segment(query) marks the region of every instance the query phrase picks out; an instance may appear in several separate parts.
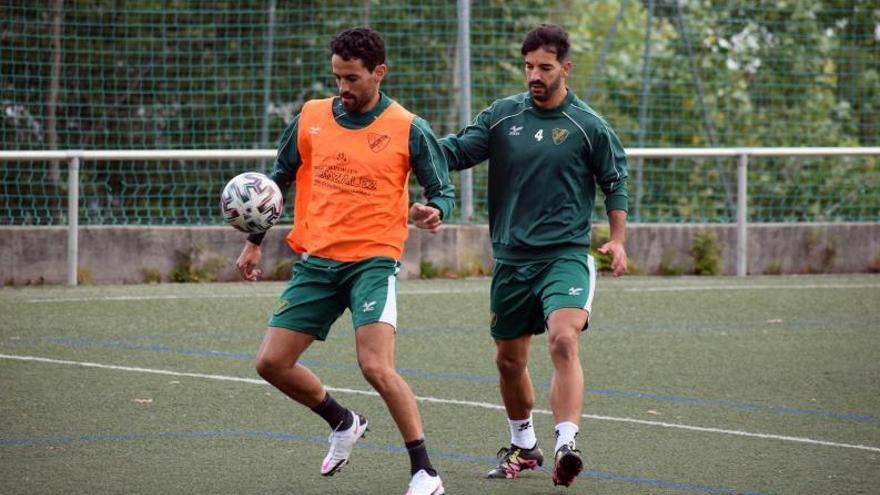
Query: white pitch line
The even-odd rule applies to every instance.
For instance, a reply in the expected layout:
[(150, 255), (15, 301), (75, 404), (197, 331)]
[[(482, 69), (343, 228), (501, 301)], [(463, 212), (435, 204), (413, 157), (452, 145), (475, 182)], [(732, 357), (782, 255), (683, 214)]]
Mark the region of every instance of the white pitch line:
[(669, 428), (683, 429), (691, 431), (725, 434), (755, 438), (759, 438), (817, 445), (855, 449), (876, 452), (880, 452), (880, 448), (859, 444), (850, 444), (783, 435), (747, 432), (743, 431), (707, 427), (703, 427), (656, 421), (652, 421), (629, 418), (623, 418), (595, 415), (584, 414), (583, 417), (600, 420), (613, 421), (648, 425)]
[[(278, 293), (232, 293), (228, 294), (170, 295), (140, 296), (107, 296), (52, 298), (40, 298), (28, 299), (23, 302), (31, 304), (81, 302), (99, 302), (132, 301), (173, 300), (222, 299), (262, 297), (271, 298), (278, 298)], [(426, 295), (447, 294), (488, 292), (488, 287), (484, 288), (470, 288), (450, 290), (437, 289), (402, 291), (398, 291), (398, 295)]]
[[(880, 284), (809, 284), (805, 285), (773, 285), (689, 286), (655, 287), (631, 287), (627, 288), (607, 287), (601, 288), (602, 292), (630, 292), (634, 293), (663, 292), (714, 291), (737, 290), (810, 290), (833, 289), (880, 289)], [(231, 294), (173, 295), (137, 296), (108, 296), (28, 299), (23, 302), (34, 304), (39, 303), (95, 302), (173, 300), (222, 299), (256, 297), (277, 298), (277, 293), (234, 293)], [(400, 290), (398, 295), (427, 295), (473, 293), (488, 293), (488, 287), (412, 290)]]
[[(270, 294), (207, 294), (203, 295), (172, 295), (150, 296), (108, 296), (86, 297), (52, 298), (43, 298), (29, 299), (24, 302), (28, 303), (57, 303), (80, 302), (93, 302), (132, 301), (171, 300), (217, 299), (239, 298), (252, 297), (270, 297)], [(278, 297), (274, 293), (271, 297)]]
[(699, 286), (658, 287), (628, 288), (616, 289), (625, 292), (668, 292), (691, 291), (700, 291), (709, 290), (713, 291), (730, 290), (786, 290), (791, 289), (796, 290), (819, 289), (853, 289), (880, 288), (880, 284), (808, 284), (804, 285), (763, 285)]
[[(715, 428), (637, 419), (588, 414), (582, 414), (583, 418), (596, 420), (617, 422), (709, 433), (801, 443), (806, 444), (880, 452), (880, 448), (865, 445), (841, 443), (800, 437)], [(0, 359), (58, 364), (94, 368), (126, 371), (182, 377), (188, 377), (262, 385), (268, 385), (265, 381), (257, 379), (220, 375), (184, 372), (147, 368), (112, 365), (97, 363), (53, 359), (40, 357), (0, 354)], [(504, 410), (504, 406), (491, 403), (430, 397), (422, 397), (416, 396), (416, 400), (429, 403), (466, 406), (495, 410)], [(327, 386), (327, 390), (342, 393), (379, 397), (376, 391), (331, 387)], [(550, 410), (536, 409), (533, 414), (552, 415)]]

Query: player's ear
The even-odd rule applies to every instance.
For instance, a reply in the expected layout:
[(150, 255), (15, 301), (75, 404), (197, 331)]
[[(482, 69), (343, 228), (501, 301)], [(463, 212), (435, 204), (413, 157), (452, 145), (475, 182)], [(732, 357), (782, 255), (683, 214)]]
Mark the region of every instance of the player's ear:
[(377, 78), (377, 81), (381, 82), (385, 76), (387, 72), (387, 64), (380, 64), (375, 67), (373, 71), (373, 75)]
[(562, 65), (563, 75), (567, 77), (569, 74), (571, 70), (573, 65), (571, 59), (569, 59), (562, 63)]

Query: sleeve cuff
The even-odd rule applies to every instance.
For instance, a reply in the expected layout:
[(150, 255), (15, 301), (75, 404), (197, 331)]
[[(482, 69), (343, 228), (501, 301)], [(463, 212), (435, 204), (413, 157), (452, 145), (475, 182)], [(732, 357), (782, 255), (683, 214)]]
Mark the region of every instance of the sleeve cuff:
[(265, 231), (264, 233), (250, 234), (248, 235), (247, 240), (248, 241), (258, 246), (261, 245), (262, 242), (265, 236)]
[(605, 203), (606, 211), (618, 210), (622, 210), (626, 212), (628, 209), (628, 198), (625, 196), (607, 196), (605, 199)]
[(441, 196), (437, 196), (427, 202), (427, 205), (435, 208), (440, 211), (441, 220), (445, 220), (450, 217), (452, 211), (454, 207), (454, 203), (451, 199)]

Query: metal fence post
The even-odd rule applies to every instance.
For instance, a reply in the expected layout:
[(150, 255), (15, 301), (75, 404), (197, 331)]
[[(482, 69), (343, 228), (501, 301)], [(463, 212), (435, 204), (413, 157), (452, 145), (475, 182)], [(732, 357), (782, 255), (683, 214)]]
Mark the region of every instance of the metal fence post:
[[(457, 0), (458, 24), (458, 37), (460, 86), (461, 90), (459, 120), (461, 127), (465, 127), (470, 123), (471, 101), (470, 49), (470, 0)], [(461, 218), (464, 223), (470, 223), (474, 216), (473, 191), (473, 174), (471, 168), (460, 172), (461, 183), (460, 202), (462, 211)]]
[(748, 154), (744, 153), (739, 156), (737, 170), (737, 239), (736, 268), (737, 276), (743, 277), (747, 275), (748, 271), (748, 248), (747, 229), (748, 219), (747, 204), (747, 186)]
[(260, 141), (259, 147), (269, 147), (269, 124), (271, 97), (272, 63), (274, 44), (274, 38), (276, 10), (276, 0), (270, 0), (268, 9), (267, 30), (267, 40), (265, 44), (263, 79), (263, 100), (262, 119)]
[(69, 160), (68, 171), (69, 176), (68, 191), (68, 218), (67, 253), (67, 286), (76, 286), (78, 275), (78, 226), (79, 220), (78, 216), (79, 198), (79, 168), (80, 162), (78, 157), (74, 157)]

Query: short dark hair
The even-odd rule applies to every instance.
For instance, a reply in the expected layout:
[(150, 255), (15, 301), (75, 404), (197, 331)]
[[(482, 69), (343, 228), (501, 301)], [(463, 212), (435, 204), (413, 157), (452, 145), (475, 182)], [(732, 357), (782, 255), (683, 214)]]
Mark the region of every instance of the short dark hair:
[(345, 30), (335, 35), (330, 42), (331, 55), (337, 55), (344, 60), (360, 59), (365, 67), (371, 72), (379, 65), (385, 63), (385, 49), (383, 37), (377, 32), (365, 27), (358, 27)]
[(559, 61), (563, 62), (567, 60), (570, 49), (570, 43), (568, 34), (562, 27), (554, 24), (542, 24), (527, 33), (522, 44), (521, 53), (524, 55), (538, 49), (543, 48), (548, 51), (555, 52)]

